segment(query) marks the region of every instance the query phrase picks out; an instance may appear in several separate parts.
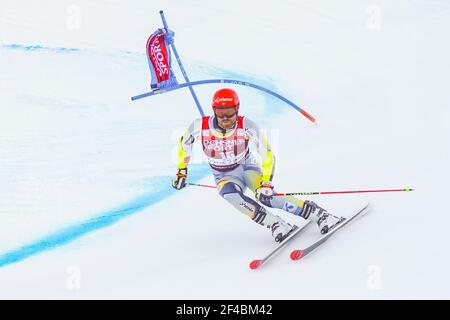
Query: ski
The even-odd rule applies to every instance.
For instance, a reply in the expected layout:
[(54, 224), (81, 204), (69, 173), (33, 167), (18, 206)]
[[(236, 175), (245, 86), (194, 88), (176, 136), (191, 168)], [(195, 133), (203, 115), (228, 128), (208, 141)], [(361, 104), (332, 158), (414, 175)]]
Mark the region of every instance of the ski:
[(369, 204), (367, 204), (357, 212), (354, 214), (349, 218), (347, 218), (341, 222), (333, 229), (329, 232), (321, 237), (316, 241), (304, 249), (294, 250), (291, 252), (290, 257), (293, 260), (299, 260), (303, 258), (309, 254), (318, 247), (326, 241), (335, 233), (362, 213), (369, 207)]
[(289, 236), (285, 239), (274, 249), (265, 257), (262, 259), (256, 259), (251, 262), (249, 266), (253, 270), (258, 268), (262, 265), (264, 264), (277, 253), (288, 243), (304, 230), (310, 223), (310, 221), (308, 221), (301, 227), (299, 227), (295, 226), (293, 230)]

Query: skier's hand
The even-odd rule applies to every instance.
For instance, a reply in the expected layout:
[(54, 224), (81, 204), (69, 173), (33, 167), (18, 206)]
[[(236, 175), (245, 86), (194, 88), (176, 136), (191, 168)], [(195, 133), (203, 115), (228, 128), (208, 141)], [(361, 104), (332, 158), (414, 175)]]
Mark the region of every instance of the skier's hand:
[(186, 186), (187, 172), (187, 168), (183, 169), (178, 169), (178, 172), (174, 178), (172, 182), (172, 187), (178, 190), (179, 190), (185, 187)]
[(262, 202), (271, 200), (272, 199), (274, 194), (273, 189), (273, 187), (270, 181), (262, 181), (260, 185), (256, 190), (255, 192), (255, 196), (257, 199), (258, 200)]

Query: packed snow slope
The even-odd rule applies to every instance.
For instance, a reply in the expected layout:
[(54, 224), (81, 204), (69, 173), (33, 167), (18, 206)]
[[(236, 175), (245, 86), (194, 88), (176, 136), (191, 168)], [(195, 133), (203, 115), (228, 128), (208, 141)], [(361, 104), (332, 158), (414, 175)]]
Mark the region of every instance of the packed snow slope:
[[(448, 298), (450, 258), (448, 254), (450, 216), (447, 209), (449, 172), (450, 78), (450, 3), (446, 1), (405, 0), (279, 1), (134, 1), (112, 0), (80, 1), (1, 1), (0, 21), (0, 298), (102, 298), (187, 299)], [(306, 245), (319, 236), (314, 225), (276, 258), (257, 272), (248, 269), (250, 260), (264, 256), (274, 245), (270, 233), (233, 209), (213, 189), (190, 187), (178, 192), (169, 186), (176, 169), (176, 141), (192, 120), (200, 116), (187, 89), (131, 102), (129, 97), (148, 91), (150, 80), (144, 47), (148, 36), (161, 25), (159, 10), (164, 9), (169, 25), (176, 33), (175, 43), (191, 79), (236, 78), (262, 85), (296, 102), (319, 120), (316, 127), (284, 103), (251, 88), (234, 86), (241, 98), (241, 111), (266, 130), (278, 161), (274, 183), (279, 192), (322, 191), (413, 187), (415, 192), (316, 196), (309, 197), (337, 215), (347, 215), (366, 202), (372, 203), (370, 212), (350, 225), (302, 262), (289, 261), (289, 251)], [(214, 181), (198, 147), (189, 172), (191, 181), (210, 184)], [(218, 85), (207, 85), (194, 88), (207, 114), (211, 98)], [(302, 221), (276, 209), (276, 213), (296, 224)]]

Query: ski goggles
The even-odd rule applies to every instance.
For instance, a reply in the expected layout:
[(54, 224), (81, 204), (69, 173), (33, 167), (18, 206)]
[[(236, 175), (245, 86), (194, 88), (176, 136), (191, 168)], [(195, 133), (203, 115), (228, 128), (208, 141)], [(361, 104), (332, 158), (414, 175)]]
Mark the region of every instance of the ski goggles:
[(219, 119), (230, 119), (236, 116), (237, 114), (237, 112), (233, 112), (235, 113), (229, 115), (225, 114), (221, 115), (215, 114), (215, 116)]
[[(215, 116), (219, 119), (230, 119), (236, 116), (238, 112), (234, 109), (233, 111), (235, 112), (231, 113), (227, 113), (219, 114), (215, 111), (220, 110), (219, 108), (214, 108), (214, 112)], [(232, 109), (231, 107), (230, 109)]]

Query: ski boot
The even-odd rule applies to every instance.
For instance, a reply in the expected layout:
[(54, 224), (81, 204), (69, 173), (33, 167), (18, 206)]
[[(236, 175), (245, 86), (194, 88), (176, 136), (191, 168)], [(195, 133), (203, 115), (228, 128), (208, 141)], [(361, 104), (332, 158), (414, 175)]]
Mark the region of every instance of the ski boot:
[(274, 237), (275, 242), (280, 243), (288, 237), (297, 227), (290, 224), (284, 221), (280, 218), (277, 222), (273, 223), (271, 227), (272, 232), (272, 236)]
[(329, 213), (324, 209), (316, 204), (315, 202), (311, 201), (305, 201), (304, 204), (303, 210), (308, 212), (308, 218), (310, 215), (312, 219), (317, 222), (321, 234), (325, 234), (334, 228), (340, 223), (346, 219), (343, 217), (337, 217)]

